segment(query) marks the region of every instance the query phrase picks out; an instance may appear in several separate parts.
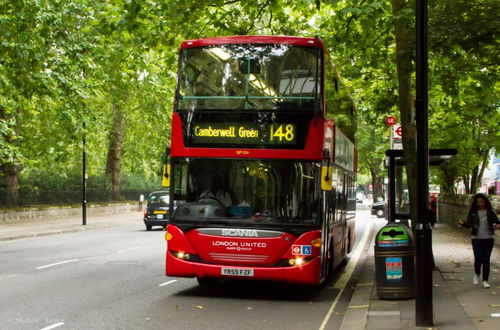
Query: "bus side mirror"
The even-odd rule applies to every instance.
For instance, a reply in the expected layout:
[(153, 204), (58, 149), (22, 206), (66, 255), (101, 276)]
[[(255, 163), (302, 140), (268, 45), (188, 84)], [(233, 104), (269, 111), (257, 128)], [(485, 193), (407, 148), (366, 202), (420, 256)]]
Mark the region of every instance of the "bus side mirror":
[(322, 190), (327, 191), (331, 191), (333, 188), (332, 184), (333, 166), (331, 166), (330, 159), (330, 153), (329, 149), (325, 148), (323, 152), (324, 161), (324, 165), (322, 165), (321, 176), (321, 184)]
[(169, 187), (170, 185), (170, 166), (169, 162), (170, 154), (170, 149), (171, 148), (167, 147), (165, 153), (164, 164), (163, 168), (162, 185), (164, 187)]
[(164, 164), (162, 182), (162, 186), (165, 187), (169, 187), (170, 185), (170, 164)]
[(327, 191), (331, 191), (333, 188), (332, 184), (333, 166), (324, 165), (322, 166), (321, 177), (321, 184), (322, 190)]

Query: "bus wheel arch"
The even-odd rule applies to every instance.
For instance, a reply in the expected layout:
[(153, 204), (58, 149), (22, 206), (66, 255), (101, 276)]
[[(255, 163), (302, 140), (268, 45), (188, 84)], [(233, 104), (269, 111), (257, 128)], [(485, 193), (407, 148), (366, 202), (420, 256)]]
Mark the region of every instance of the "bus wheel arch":
[(351, 252), (352, 248), (351, 241), (351, 230), (349, 229), (347, 237), (347, 245), (345, 250), (345, 254), (343, 259), (340, 264), (340, 266), (344, 267), (347, 265), (348, 261), (348, 257), (347, 255)]
[(351, 234), (351, 229), (348, 230), (347, 241), (347, 245), (346, 252), (347, 250), (346, 254), (350, 253), (352, 250), (352, 246), (351, 241), (352, 243)]
[(334, 258), (335, 254), (334, 253), (333, 240), (331, 240), (329, 244), (328, 252), (327, 265), (327, 271), (326, 278), (332, 278), (334, 269)]

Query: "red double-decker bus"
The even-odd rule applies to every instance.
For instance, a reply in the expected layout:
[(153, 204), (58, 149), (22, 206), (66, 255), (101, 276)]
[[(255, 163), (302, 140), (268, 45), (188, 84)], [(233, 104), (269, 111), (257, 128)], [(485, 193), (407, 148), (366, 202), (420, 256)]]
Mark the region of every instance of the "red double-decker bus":
[(170, 216), (167, 230), (166, 275), (181, 277), (196, 277), (201, 285), (222, 278), (261, 279), (318, 285), (326, 280), (337, 266), (346, 261), (354, 240), (356, 153), (354, 141), (356, 126), (354, 105), (320, 39), (314, 38), (263, 36), (235, 36), (184, 41), (180, 47), (179, 72), (171, 130), (171, 150), (166, 167), (166, 184), (170, 186)]

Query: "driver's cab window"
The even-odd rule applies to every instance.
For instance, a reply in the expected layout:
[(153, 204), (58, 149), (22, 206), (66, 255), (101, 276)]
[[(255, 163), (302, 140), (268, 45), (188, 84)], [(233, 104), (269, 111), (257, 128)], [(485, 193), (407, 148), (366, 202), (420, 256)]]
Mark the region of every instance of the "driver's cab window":
[(187, 163), (183, 162), (184, 163), (179, 163), (175, 164), (174, 169), (174, 179), (175, 177), (174, 186), (174, 193), (176, 197), (177, 201), (179, 199), (186, 200), (188, 180), (187, 171)]

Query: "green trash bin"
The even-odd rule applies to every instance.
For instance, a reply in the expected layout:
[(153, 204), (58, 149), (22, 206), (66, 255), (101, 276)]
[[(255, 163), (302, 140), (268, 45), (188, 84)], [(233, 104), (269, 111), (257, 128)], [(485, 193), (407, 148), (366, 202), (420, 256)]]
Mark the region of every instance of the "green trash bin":
[(415, 285), (414, 280), (414, 251), (413, 247), (414, 241), (412, 231), (407, 225), (396, 223), (390, 223), (379, 230), (376, 237), (375, 246), (375, 266), (376, 276), (377, 296), (381, 299), (407, 299), (414, 298)]

